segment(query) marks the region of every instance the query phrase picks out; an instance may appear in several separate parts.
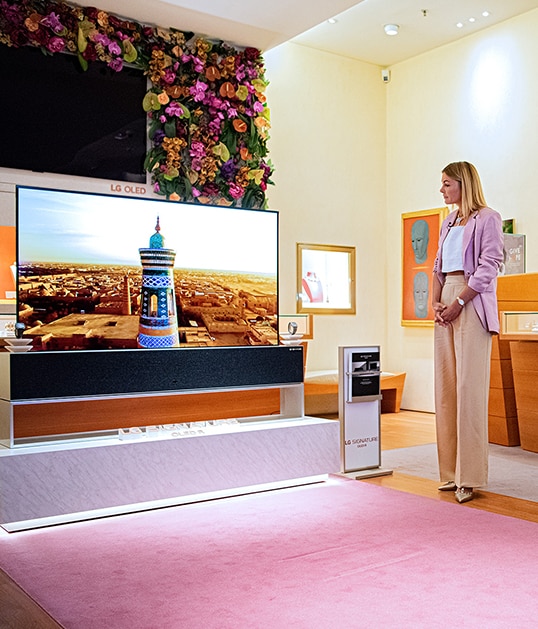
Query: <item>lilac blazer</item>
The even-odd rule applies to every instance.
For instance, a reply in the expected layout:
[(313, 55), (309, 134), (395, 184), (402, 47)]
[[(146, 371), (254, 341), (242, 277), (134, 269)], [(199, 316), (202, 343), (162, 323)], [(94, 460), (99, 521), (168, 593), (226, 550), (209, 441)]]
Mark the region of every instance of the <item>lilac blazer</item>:
[[(499, 323), (496, 291), (498, 271), (503, 260), (504, 239), (502, 229), (502, 220), (500, 214), (490, 208), (486, 207), (471, 216), (464, 228), (463, 243), (463, 271), (469, 286), (478, 293), (472, 300), (472, 304), (476, 311), (484, 328), (493, 333), (499, 333)], [(439, 240), (439, 246), (433, 270), (442, 287), (445, 282), (445, 275), (442, 271), (442, 246), (449, 231), (456, 219), (457, 211), (452, 211), (442, 223)]]

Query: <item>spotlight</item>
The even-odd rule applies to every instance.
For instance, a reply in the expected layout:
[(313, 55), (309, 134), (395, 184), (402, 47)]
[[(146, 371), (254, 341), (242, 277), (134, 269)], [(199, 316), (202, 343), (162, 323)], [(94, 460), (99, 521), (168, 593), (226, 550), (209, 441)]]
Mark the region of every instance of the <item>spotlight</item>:
[(387, 35), (392, 36), (397, 35), (399, 31), (399, 25), (393, 24), (387, 24), (385, 25), (384, 26), (384, 30)]

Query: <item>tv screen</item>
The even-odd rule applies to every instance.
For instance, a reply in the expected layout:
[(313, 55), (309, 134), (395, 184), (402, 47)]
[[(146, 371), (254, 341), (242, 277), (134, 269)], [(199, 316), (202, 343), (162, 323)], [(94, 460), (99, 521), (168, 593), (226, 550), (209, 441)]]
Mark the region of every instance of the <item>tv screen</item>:
[(146, 175), (143, 166), (147, 145), (146, 116), (141, 103), (147, 90), (147, 79), (140, 69), (126, 67), (120, 72), (114, 72), (102, 62), (90, 62), (87, 72), (82, 70), (76, 56), (69, 54), (44, 55), (39, 48), (29, 47), (15, 48), (0, 44), (0, 81), (3, 87), (4, 97), (0, 99), (0, 119), (4, 121), (2, 128), (2, 150), (0, 154), (0, 166), (7, 168), (137, 182), (146, 182)]
[(17, 188), (17, 300), (18, 322), (25, 325), (25, 336), (32, 339), (32, 350), (84, 350), (265, 345), (278, 345), (278, 213), (274, 211), (183, 204), (169, 201), (56, 190), (22, 186)]

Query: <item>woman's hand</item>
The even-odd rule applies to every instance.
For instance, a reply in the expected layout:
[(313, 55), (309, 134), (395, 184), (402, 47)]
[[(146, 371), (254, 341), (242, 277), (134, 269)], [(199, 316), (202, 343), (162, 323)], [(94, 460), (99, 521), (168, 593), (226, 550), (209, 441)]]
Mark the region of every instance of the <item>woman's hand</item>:
[(464, 306), (461, 306), (456, 300), (453, 303), (447, 306), (437, 301), (433, 306), (434, 312), (435, 313), (434, 320), (437, 323), (441, 325), (446, 326), (455, 320), (459, 317), (462, 311)]
[(434, 322), (444, 326), (448, 325), (443, 318), (443, 314), (446, 309), (446, 307), (443, 303), (439, 302), (433, 302), (432, 306), (434, 313)]

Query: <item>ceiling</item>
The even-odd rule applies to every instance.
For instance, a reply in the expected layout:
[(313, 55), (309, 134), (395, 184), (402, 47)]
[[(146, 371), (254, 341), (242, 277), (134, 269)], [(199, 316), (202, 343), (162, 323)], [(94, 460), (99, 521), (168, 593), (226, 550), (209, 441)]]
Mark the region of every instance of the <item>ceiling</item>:
[[(538, 7), (538, 0), (103, 0), (87, 2), (78, 0), (78, 4), (91, 5), (144, 23), (193, 31), (214, 39), (218, 38), (240, 46), (252, 46), (265, 51), (287, 41), (383, 66), (389, 66), (456, 40)], [(399, 35), (391, 37), (384, 34), (383, 26), (388, 23), (399, 24)], [(328, 24), (327, 18), (336, 18), (335, 24)], [(481, 16), (484, 10), (491, 12), (488, 17)], [(456, 23), (462, 21), (463, 27), (457, 28)]]

